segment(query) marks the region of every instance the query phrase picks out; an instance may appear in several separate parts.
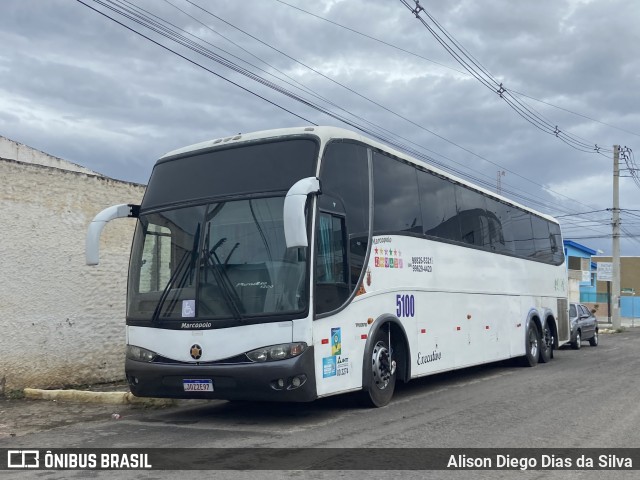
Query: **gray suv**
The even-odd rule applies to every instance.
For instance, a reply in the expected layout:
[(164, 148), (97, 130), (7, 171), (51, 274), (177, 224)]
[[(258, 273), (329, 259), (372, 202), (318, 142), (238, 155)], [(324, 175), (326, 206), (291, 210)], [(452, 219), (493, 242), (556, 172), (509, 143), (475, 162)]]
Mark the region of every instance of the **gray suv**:
[(581, 342), (585, 340), (589, 341), (590, 345), (594, 347), (598, 345), (598, 327), (597, 320), (585, 305), (577, 303), (570, 303), (569, 314), (571, 326), (571, 337), (570, 342), (573, 349), (581, 349)]

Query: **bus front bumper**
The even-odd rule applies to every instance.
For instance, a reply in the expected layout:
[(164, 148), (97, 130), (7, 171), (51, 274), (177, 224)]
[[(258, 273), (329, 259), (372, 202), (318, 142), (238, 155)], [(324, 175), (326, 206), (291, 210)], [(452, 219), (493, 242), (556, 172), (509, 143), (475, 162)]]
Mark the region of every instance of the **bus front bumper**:
[[(224, 364), (148, 363), (126, 359), (125, 368), (127, 379), (132, 393), (139, 397), (157, 397), (162, 398), (246, 400), (303, 402), (315, 400), (317, 396), (315, 384), (314, 356), (313, 347), (309, 347), (300, 356), (284, 360), (260, 363)], [(185, 380), (211, 381), (210, 385), (211, 391), (185, 391)]]

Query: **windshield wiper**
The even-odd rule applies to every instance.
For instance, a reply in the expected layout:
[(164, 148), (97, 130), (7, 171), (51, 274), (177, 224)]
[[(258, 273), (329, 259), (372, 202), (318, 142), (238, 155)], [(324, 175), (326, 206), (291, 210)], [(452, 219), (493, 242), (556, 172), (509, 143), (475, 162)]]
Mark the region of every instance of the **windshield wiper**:
[(268, 256), (270, 261), (274, 261), (273, 260), (271, 252), (269, 245), (262, 228), (256, 216), (253, 206), (252, 200), (249, 198), (249, 206), (252, 217), (260, 236), (266, 252)]
[(226, 267), (232, 255), (239, 246), (240, 244), (238, 241), (232, 248), (227, 256), (226, 260), (225, 258), (224, 266)]
[(209, 233), (208, 231), (203, 251), (205, 255), (204, 259), (206, 263), (206, 267), (211, 270), (215, 277), (224, 298), (235, 320), (242, 320), (242, 313), (240, 307), (242, 302), (228, 276), (225, 264), (222, 263), (216, 253), (216, 249), (226, 242), (226, 236), (221, 239), (210, 249), (208, 248), (209, 240)]

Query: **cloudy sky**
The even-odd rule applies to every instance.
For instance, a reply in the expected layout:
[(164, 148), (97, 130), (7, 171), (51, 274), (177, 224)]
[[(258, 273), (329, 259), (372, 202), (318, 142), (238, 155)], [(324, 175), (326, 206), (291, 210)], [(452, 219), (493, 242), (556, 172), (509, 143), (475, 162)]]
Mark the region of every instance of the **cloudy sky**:
[[(503, 195), (560, 218), (565, 237), (611, 254), (611, 228), (613, 144), (634, 148), (640, 165), (640, 11), (638, 0), (455, 0), (423, 3), (422, 20), (435, 29), (429, 14), (449, 36), (437, 31), (444, 44), (455, 42), (466, 50), (459, 54), (481, 79), (472, 77), (400, 0), (240, 0), (81, 0), (92, 9), (75, 0), (2, 0), (0, 19), (0, 135), (121, 180), (145, 183), (158, 156), (178, 147), (231, 134), (314, 123), (342, 126), (341, 118), (409, 148), (433, 162), (494, 190), (499, 176)], [(622, 255), (640, 255), (640, 187), (625, 169), (619, 185), (623, 227)], [(117, 13), (126, 10), (137, 19), (152, 19), (166, 32), (178, 33), (196, 52)], [(501, 82), (505, 89), (502, 99), (497, 91)], [(97, 12), (111, 16), (123, 26)]]

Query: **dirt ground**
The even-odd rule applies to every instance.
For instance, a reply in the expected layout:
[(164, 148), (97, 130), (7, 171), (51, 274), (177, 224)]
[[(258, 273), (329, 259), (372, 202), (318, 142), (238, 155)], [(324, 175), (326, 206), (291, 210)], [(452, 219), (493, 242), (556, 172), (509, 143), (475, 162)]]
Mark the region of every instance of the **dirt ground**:
[(130, 413), (132, 409), (145, 407), (126, 405), (111, 405), (64, 402), (43, 400), (15, 399), (0, 398), (0, 438), (14, 437), (80, 422), (109, 419), (114, 413), (124, 416)]
[[(115, 421), (151, 408), (156, 409), (160, 407), (150, 407), (146, 405), (116, 405), (55, 400), (38, 400), (23, 398), (9, 398), (0, 396), (0, 439), (22, 436), (31, 433), (55, 428), (81, 422), (101, 421), (110, 420)], [(85, 389), (93, 391), (129, 392), (126, 383), (113, 383), (115, 384), (95, 385)]]

